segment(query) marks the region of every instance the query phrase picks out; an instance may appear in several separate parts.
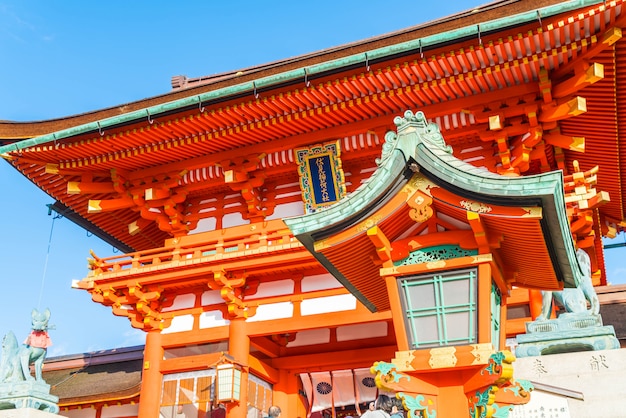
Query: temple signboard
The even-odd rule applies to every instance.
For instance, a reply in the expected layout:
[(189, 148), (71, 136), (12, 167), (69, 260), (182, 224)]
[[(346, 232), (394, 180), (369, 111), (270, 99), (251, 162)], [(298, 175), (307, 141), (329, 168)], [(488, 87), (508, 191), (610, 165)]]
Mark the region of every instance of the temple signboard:
[(296, 149), (295, 152), (297, 161), (303, 200), (305, 204), (306, 212), (313, 212), (318, 209), (336, 202), (345, 194), (345, 182), (340, 157), (340, 149), (339, 140), (324, 144), (318, 144), (311, 147)]

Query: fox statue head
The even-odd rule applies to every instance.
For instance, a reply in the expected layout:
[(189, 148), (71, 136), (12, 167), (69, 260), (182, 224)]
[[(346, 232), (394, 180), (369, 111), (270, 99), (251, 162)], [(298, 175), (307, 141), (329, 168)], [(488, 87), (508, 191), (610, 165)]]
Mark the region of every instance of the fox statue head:
[(33, 309), (31, 315), (31, 319), (32, 329), (35, 331), (46, 331), (48, 328), (48, 322), (51, 314), (49, 309), (47, 307), (46, 310), (40, 313), (37, 309)]

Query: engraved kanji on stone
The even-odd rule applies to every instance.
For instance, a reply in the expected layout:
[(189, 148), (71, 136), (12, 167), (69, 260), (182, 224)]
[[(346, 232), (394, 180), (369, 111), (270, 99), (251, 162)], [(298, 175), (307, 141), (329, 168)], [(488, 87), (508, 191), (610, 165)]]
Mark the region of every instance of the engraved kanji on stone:
[(591, 356), (590, 363), (591, 369), (595, 371), (599, 371), (601, 369), (608, 369), (609, 367), (606, 361), (606, 356), (601, 354), (597, 356)]

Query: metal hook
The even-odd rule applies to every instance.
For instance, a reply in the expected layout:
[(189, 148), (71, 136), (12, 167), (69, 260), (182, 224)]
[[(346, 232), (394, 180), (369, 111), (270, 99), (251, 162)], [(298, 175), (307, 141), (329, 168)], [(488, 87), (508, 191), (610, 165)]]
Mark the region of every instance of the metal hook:
[(366, 69), (369, 73), (370, 69), (369, 60), (368, 55), (369, 54), (365, 53), (365, 59)]
[(480, 25), (477, 25), (478, 35), (479, 45), (482, 45), (482, 40), (481, 36)]
[(419, 46), (420, 58), (423, 59), (424, 57), (422, 44), (422, 40), (420, 38), (419, 42)]
[(254, 95), (255, 99), (258, 99), (259, 98), (259, 94), (257, 92), (257, 88), (254, 80), (253, 83), (254, 91)]
[(542, 28), (542, 22), (541, 17), (540, 10), (537, 10), (537, 16), (540, 28), (541, 26)]
[(154, 120), (152, 119), (150, 114), (149, 109), (146, 109), (148, 120), (149, 123), (152, 124), (153, 124)]
[(198, 98), (198, 108), (200, 111), (200, 113), (204, 113), (204, 106), (202, 106), (202, 100), (199, 95)]
[(304, 80), (305, 82), (305, 86), (308, 87), (310, 86), (310, 81), (308, 79), (308, 72), (307, 68), (304, 68), (305, 76)]
[(104, 136), (104, 132), (101, 128), (100, 121), (97, 121), (98, 129), (100, 136)]
[(57, 144), (56, 135), (57, 134), (53, 133), (53, 140), (54, 146), (56, 149), (58, 145)]
[(198, 96), (199, 102), (199, 109), (201, 113), (204, 113), (205, 109), (206, 108), (202, 106), (202, 101), (200, 97), (201, 96)]

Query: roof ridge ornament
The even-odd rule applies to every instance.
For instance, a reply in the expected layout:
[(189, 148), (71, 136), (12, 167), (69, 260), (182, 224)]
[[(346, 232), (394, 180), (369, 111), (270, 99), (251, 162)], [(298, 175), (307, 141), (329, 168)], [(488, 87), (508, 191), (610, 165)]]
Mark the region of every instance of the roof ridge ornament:
[[(430, 148), (437, 148), (449, 154), (452, 154), (452, 147), (446, 144), (442, 134), (438, 125), (433, 122), (429, 122), (425, 115), (421, 110), (414, 113), (410, 110), (406, 110), (402, 118), (400, 115), (394, 118), (394, 123), (397, 128), (397, 133), (393, 131), (388, 131), (385, 135), (385, 142), (382, 148), (381, 158), (376, 160), (377, 165), (381, 166), (384, 162), (399, 145), (398, 137), (414, 137), (411, 152), (412, 153), (416, 152), (415, 147), (420, 143), (424, 143)], [(403, 144), (402, 149), (408, 149)], [(416, 134), (415, 136), (410, 134)]]

